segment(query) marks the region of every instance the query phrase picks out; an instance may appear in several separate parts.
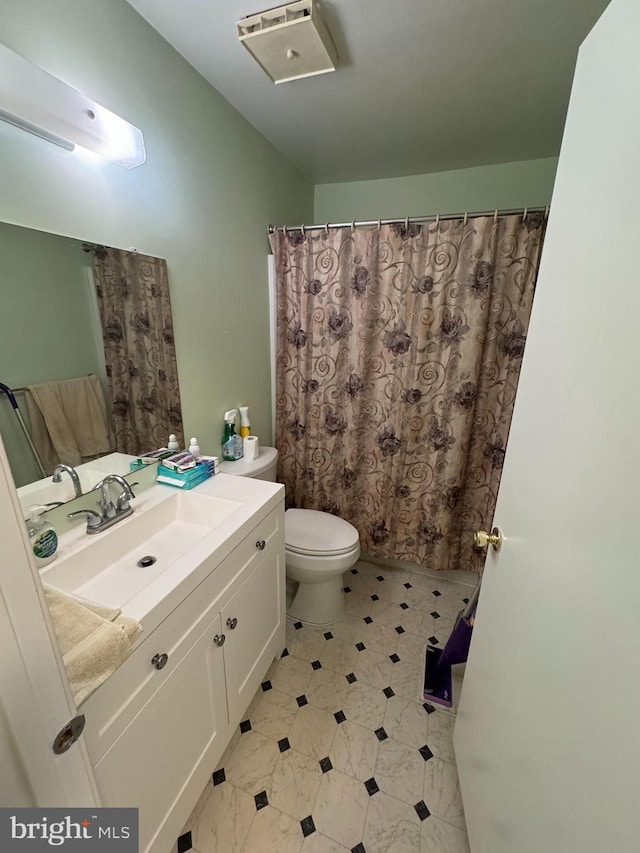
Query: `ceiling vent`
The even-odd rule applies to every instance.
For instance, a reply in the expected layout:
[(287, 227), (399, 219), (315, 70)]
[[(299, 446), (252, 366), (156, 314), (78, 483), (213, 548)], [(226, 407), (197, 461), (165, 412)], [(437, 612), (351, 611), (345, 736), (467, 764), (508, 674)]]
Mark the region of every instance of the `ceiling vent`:
[(337, 58), (336, 48), (313, 0), (300, 0), (243, 19), (237, 25), (239, 39), (274, 83), (280, 83), (334, 71)]

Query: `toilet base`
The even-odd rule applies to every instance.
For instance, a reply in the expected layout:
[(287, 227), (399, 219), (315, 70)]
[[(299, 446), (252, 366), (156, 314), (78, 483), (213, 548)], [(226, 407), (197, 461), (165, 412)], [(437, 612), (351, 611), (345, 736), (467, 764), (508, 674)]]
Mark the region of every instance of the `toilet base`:
[(300, 582), (298, 589), (290, 606), (287, 610), (287, 615), (293, 619), (313, 625), (323, 626), (333, 624), (339, 617), (343, 610), (343, 579), (342, 574), (335, 574), (327, 580), (320, 583), (310, 583)]

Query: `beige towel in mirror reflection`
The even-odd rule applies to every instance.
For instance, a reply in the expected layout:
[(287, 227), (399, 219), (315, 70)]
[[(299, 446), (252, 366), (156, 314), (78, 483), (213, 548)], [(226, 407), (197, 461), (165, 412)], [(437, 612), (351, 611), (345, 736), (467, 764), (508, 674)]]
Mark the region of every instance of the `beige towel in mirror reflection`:
[(101, 381), (95, 374), (80, 378), (35, 384), (26, 386), (26, 398), (31, 427), (31, 435), (46, 472), (51, 474), (58, 463), (76, 466), (113, 450), (114, 442)]
[(122, 615), (120, 610), (106, 607), (91, 602), (78, 600), (44, 584), (45, 596), (73, 695), (78, 705), (94, 692), (128, 657), (134, 640), (143, 627), (136, 620)]

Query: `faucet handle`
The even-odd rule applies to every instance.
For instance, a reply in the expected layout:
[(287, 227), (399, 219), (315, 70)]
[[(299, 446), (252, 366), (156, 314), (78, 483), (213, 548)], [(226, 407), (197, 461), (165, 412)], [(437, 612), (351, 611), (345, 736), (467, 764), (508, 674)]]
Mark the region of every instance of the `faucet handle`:
[(101, 524), (103, 519), (100, 514), (90, 509), (79, 509), (81, 510), (74, 511), (67, 514), (67, 518), (72, 519), (72, 518), (84, 515), (87, 519), (87, 531), (97, 529)]
[(117, 512), (123, 512), (129, 509), (130, 505), (129, 503), (130, 499), (137, 497), (133, 491), (133, 486), (139, 485), (138, 481), (129, 484), (129, 490), (123, 490), (118, 497), (116, 505)]

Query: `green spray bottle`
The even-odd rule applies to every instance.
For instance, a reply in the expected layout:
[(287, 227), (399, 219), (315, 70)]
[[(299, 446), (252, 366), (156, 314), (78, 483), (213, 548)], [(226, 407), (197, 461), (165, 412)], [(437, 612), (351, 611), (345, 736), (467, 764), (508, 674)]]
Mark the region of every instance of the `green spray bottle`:
[(243, 442), (242, 437), (235, 432), (235, 422), (237, 415), (237, 409), (228, 410), (224, 415), (225, 425), (224, 434), (222, 440), (222, 452), (224, 461), (235, 461), (243, 457)]

